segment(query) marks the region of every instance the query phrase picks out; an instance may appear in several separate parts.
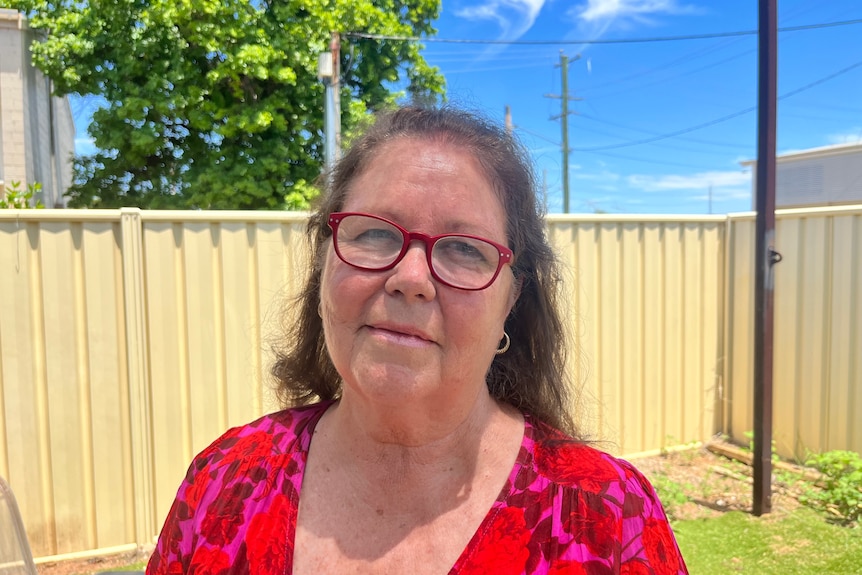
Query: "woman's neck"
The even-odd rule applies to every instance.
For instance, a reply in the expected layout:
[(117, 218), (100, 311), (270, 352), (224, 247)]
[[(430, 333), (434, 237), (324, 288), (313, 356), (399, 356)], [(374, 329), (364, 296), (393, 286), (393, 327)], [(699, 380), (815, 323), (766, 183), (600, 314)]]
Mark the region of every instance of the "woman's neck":
[(486, 473), (484, 469), (499, 464), (497, 447), (523, 432), (523, 419), (514, 409), (502, 406), (488, 396), (478, 398), (474, 405), (462, 413), (413, 413), (403, 410), (393, 414), (391, 410), (375, 410), (346, 398), (333, 405), (319, 423), (312, 446), (332, 451), (330, 461), (338, 461), (343, 471), (351, 475), (361, 490), (365, 484), (370, 491), (380, 493), (381, 480), (389, 487), (385, 491), (392, 495), (393, 491), (401, 490), (415, 497), (419, 488), (431, 494), (442, 489), (463, 490)]
[[(295, 546), (294, 572), (445, 573), (451, 568), (500, 495), (514, 467), (523, 438), (524, 420), (516, 410), (493, 404), (493, 409), (479, 411), (450, 428), (448, 433), (427, 434), (424, 441), (414, 432), (407, 443), (397, 441), (402, 436), (382, 433), (392, 428), (370, 425), (378, 419), (353, 410), (349, 401), (342, 401), (331, 406), (315, 427), (301, 487)], [(443, 426), (435, 425), (431, 428), (438, 432)]]

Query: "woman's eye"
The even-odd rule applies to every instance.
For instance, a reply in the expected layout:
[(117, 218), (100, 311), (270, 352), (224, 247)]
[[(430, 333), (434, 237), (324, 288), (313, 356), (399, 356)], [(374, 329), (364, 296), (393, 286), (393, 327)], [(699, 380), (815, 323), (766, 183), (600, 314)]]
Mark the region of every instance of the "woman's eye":
[(446, 258), (463, 261), (482, 262), (488, 260), (484, 252), (476, 245), (467, 241), (452, 240), (447, 242), (442, 246)]
[(395, 243), (400, 245), (402, 242), (401, 234), (385, 228), (370, 228), (359, 233), (352, 241), (379, 244), (384, 244)]

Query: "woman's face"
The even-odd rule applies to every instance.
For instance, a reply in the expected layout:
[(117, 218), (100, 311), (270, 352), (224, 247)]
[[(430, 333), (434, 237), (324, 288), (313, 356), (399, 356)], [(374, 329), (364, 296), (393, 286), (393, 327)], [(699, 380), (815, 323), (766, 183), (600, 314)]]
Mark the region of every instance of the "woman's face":
[[(503, 324), (517, 296), (511, 269), (505, 265), (494, 283), (482, 291), (464, 291), (436, 282), (428, 268), (424, 243), (413, 241), (402, 261), (388, 271), (361, 271), (342, 262), (329, 244), (326, 252), (321, 285), (321, 310), (327, 347), (333, 363), (344, 380), (343, 398), (357, 397), (377, 405), (418, 406), (432, 410), (450, 410), (457, 406), (468, 408), (480, 393), (486, 393), (485, 375), (503, 335)], [(359, 212), (385, 217), (409, 230), (432, 235), (447, 233), (474, 234), (506, 245), (506, 214), (498, 197), (475, 158), (467, 149), (447, 143), (401, 138), (383, 145), (365, 171), (351, 183), (342, 211)]]

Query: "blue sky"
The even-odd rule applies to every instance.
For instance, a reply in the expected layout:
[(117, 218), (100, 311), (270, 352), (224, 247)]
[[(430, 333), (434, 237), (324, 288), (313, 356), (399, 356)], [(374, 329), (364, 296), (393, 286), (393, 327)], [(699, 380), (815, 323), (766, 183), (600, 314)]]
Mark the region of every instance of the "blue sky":
[[(561, 122), (550, 118), (560, 114), (560, 100), (544, 96), (561, 93), (560, 50), (575, 61), (568, 66), (569, 94), (582, 100), (570, 102), (569, 133), (570, 198), (572, 212), (671, 213), (709, 213), (711, 204), (712, 213), (745, 211), (751, 208), (751, 176), (739, 161), (756, 158), (756, 111), (679, 136), (645, 144), (632, 143), (707, 123), (757, 106), (757, 36), (744, 36), (681, 41), (610, 44), (501, 45), (426, 43), (425, 58), (445, 74), (450, 102), (479, 109), (502, 122), (508, 104), (516, 130), (533, 155), (539, 179), (546, 182), (549, 212), (562, 212)], [(529, 41), (606, 40), (695, 35), (758, 29), (757, 0), (444, 0), (436, 38)], [(862, 23), (779, 34), (779, 95), (797, 90), (853, 65), (859, 66), (778, 102), (778, 153), (862, 140)], [(787, 27), (862, 19), (862, 3), (858, 0), (779, 0), (778, 26)]]
[[(682, 36), (757, 30), (758, 0), (443, 0), (436, 39), (553, 42), (545, 45), (425, 42), (426, 61), (439, 67), (446, 79), (449, 102), (479, 110), (502, 122), (508, 104), (516, 131), (532, 155), (540, 184), (544, 184), (550, 213), (563, 211), (561, 131), (560, 100), (545, 95), (561, 95), (560, 52), (573, 59), (568, 68), (569, 93), (580, 100), (569, 102), (570, 200), (571, 212), (652, 213), (721, 213), (745, 211), (751, 208), (751, 175), (739, 162), (756, 158), (756, 112), (741, 113), (757, 105), (757, 35), (659, 42), (586, 44), (582, 40), (613, 40)], [(862, 140), (862, 27), (861, 23), (779, 34), (779, 96), (816, 84), (778, 102), (778, 153)], [(862, 19), (862, 3), (858, 0), (780, 0), (779, 28)], [(93, 150), (86, 136), (87, 116), (94, 103), (80, 100), (71, 102), (78, 123), (78, 152)], [(648, 143), (636, 143), (712, 122), (708, 127)]]

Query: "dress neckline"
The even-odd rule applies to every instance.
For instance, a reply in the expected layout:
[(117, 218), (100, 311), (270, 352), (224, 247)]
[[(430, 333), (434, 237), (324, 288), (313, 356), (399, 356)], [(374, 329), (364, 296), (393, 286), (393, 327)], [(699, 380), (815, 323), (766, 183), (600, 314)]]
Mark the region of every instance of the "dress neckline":
[[(473, 550), (477, 548), (477, 544), (487, 532), (492, 525), (496, 516), (505, 506), (506, 501), (517, 483), (518, 476), (529, 466), (531, 455), (527, 446), (533, 425), (528, 414), (522, 414), (524, 420), (522, 437), (514, 463), (501, 490), (475, 531), (465, 545), (451, 569), (448, 571), (448, 575), (457, 575), (462, 566), (466, 564)], [(295, 549), (295, 543), (298, 521), (298, 514), (307, 461), (311, 443), (316, 427), (322, 417), (337, 400), (330, 400), (316, 404), (317, 409), (309, 418), (301, 433), (298, 443), (298, 451), (301, 455), (299, 463), (299, 476), (296, 485), (296, 514), (293, 520), (293, 524), (288, 531), (288, 536), (291, 540), (287, 542), (290, 549)], [(287, 573), (293, 573), (293, 555), (291, 555)]]

